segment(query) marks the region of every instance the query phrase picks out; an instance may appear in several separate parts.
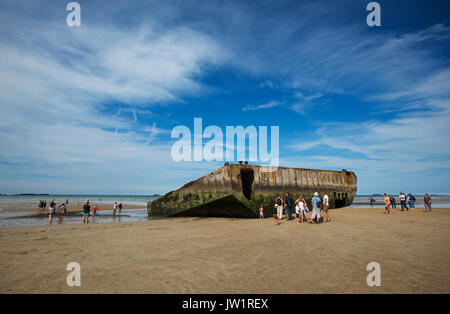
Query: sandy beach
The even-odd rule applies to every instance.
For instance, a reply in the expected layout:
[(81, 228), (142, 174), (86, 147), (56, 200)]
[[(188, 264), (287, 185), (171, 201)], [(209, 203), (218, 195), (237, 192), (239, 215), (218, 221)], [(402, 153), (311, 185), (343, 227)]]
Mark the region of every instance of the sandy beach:
[[(298, 224), (294, 221), (283, 221), (275, 228), (271, 218), (262, 220), (254, 219), (185, 218), (152, 220), (144, 222), (77, 225), (55, 225), (43, 227), (0, 229), (0, 293), (450, 293), (450, 209), (435, 209), (431, 214), (418, 209), (407, 212), (394, 211), (387, 218), (381, 209), (343, 209), (330, 211), (333, 222), (318, 225)], [(81, 287), (67, 287), (66, 282), (66, 265), (73, 260), (81, 265)], [(366, 282), (366, 264), (374, 261), (381, 265), (381, 287), (367, 287)]]

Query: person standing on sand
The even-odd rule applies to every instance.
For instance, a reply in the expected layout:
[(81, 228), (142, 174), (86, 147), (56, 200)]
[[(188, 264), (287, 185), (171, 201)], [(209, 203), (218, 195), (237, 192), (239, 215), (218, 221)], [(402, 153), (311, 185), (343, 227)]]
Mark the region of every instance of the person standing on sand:
[(289, 192), (286, 193), (285, 202), (286, 204), (288, 209), (287, 212), (287, 219), (290, 220), (292, 219), (292, 214), (293, 200), (289, 193)]
[(96, 204), (93, 208), (93, 216), (95, 216), (98, 209), (98, 208)]
[(409, 193), (407, 198), (408, 204), (411, 209), (415, 208), (415, 204), (416, 198), (414, 197), (415, 196)]
[(396, 208), (396, 201), (394, 196), (390, 195), (389, 199), (390, 201), (390, 205), (392, 208)]
[(297, 224), (301, 223), (300, 222), (299, 220), (300, 218), (300, 209), (299, 200), (296, 200), (295, 204), (296, 220)]
[(89, 223), (89, 219), (90, 209), (89, 201), (88, 199), (86, 203), (83, 207), (83, 223)]
[(121, 200), (118, 206), (119, 212), (118, 210), (119, 213), (119, 217), (121, 214), (121, 212), (123, 207), (122, 200)]
[(406, 204), (406, 197), (404, 193), (402, 192), (400, 192), (399, 199), (400, 199), (401, 211), (405, 211), (404, 210), (405, 207), (408, 212), (409, 210), (409, 209)]
[(273, 210), (274, 226), (277, 226), (278, 224), (278, 205), (275, 203)]
[(324, 193), (323, 191), (323, 212), (324, 222), (330, 222), (331, 220), (328, 212), (329, 206), (329, 198), (325, 191)]
[(113, 208), (113, 216), (116, 216), (117, 204), (117, 202), (115, 202)]
[(56, 211), (55, 206), (52, 206), (50, 205), (48, 213), (49, 215), (49, 223), (52, 224), (53, 216), (54, 214), (55, 216)]
[(259, 209), (259, 213), (260, 219), (263, 219), (264, 217), (264, 210), (262, 204), (261, 204)]
[(432, 211), (431, 200), (431, 199), (428, 193), (426, 193), (424, 197), (424, 201), (425, 211), (429, 211), (430, 212)]
[(301, 222), (307, 221), (306, 212), (310, 211), (309, 210), (305, 201), (301, 195), (299, 199), (300, 212), (301, 218)]
[(385, 192), (384, 196), (385, 208), (385, 215), (389, 215), (390, 213), (390, 200)]
[(58, 208), (59, 222), (62, 223), (64, 215), (66, 214), (66, 207), (64, 203), (62, 203)]
[(370, 205), (372, 209), (375, 201), (373, 197), (371, 196), (369, 199)]
[(316, 220), (318, 224), (320, 220), (320, 214), (321, 200), (319, 196), (318, 197), (318, 192), (316, 192), (315, 191), (314, 196), (311, 200), (312, 206), (313, 207), (311, 219), (310, 224), (312, 223), (313, 224), (315, 223), (315, 219)]
[(278, 219), (282, 219), (283, 209), (283, 202), (284, 204), (282, 197), (281, 199), (281, 195), (278, 195), (278, 196), (275, 201), (276, 205), (277, 205), (277, 209)]

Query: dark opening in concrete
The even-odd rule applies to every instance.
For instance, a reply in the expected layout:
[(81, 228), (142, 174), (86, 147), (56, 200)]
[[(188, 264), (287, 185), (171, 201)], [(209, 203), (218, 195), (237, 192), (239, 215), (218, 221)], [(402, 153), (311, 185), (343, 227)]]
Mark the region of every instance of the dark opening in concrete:
[(254, 173), (253, 169), (247, 168), (242, 168), (240, 171), (241, 178), (242, 182), (242, 191), (244, 196), (249, 200), (251, 199), (252, 187), (252, 186), (254, 179)]
[(169, 217), (216, 217), (239, 218), (253, 218), (257, 217), (254, 213), (236, 199), (234, 196), (230, 195), (225, 197), (187, 210), (172, 215)]

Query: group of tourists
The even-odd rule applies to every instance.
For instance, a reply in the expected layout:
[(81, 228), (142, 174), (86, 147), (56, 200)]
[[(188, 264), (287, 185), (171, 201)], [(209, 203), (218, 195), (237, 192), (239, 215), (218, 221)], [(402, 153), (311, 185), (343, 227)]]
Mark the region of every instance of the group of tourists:
[[(312, 224), (318, 223), (322, 221), (327, 222), (331, 221), (328, 211), (329, 205), (329, 198), (325, 191), (323, 194), (323, 199), (320, 198), (318, 192), (315, 192), (311, 200), (312, 213), (310, 219), (305, 214), (310, 211), (306, 201), (301, 194), (298, 199), (294, 202), (288, 191), (283, 199), (279, 194), (276, 199), (273, 210), (274, 226), (277, 226), (279, 220), (285, 218), (288, 220), (293, 220), (292, 216), (294, 205), (295, 205), (296, 222), (299, 224), (305, 222)], [(261, 219), (264, 218), (264, 207), (261, 205), (259, 210)], [(321, 217), (321, 212), (323, 213), (323, 217)]]
[[(416, 200), (415, 196), (410, 193), (406, 195), (402, 192), (400, 192), (399, 197), (401, 209), (401, 211), (405, 211), (403, 210), (409, 211), (410, 207), (411, 209), (415, 208), (415, 204)], [(385, 214), (390, 214), (390, 208), (396, 208), (396, 201), (395, 199), (392, 195), (388, 196), (385, 192), (384, 196), (385, 210)], [(424, 198), (424, 203), (425, 211), (427, 211), (431, 212), (432, 210), (431, 203), (431, 199), (428, 193), (425, 193)]]
[[(90, 209), (89, 199), (83, 206), (83, 223), (89, 223)], [(119, 204), (118, 205), (115, 201), (113, 208), (113, 215), (115, 218), (116, 214), (117, 210), (118, 210), (118, 214), (120, 217), (123, 206), (123, 204), (121, 200)], [(93, 214), (94, 218), (96, 214), (98, 209), (97, 205), (95, 205), (92, 210)]]
[[(69, 201), (67, 200), (59, 205), (57, 209), (57, 204), (54, 199), (50, 202), (48, 212), (48, 218), (50, 225), (53, 221), (53, 216), (58, 215), (59, 217), (59, 222), (62, 222), (65, 214), (66, 214), (67, 210), (67, 206)], [(47, 206), (47, 201), (45, 200), (40, 200), (38, 207), (42, 210), (44, 210)]]
[[(67, 207), (69, 199), (62, 203), (57, 207), (57, 204), (54, 199), (50, 203), (48, 209), (48, 219), (50, 224), (52, 224), (54, 215), (59, 215), (59, 223), (62, 223), (64, 216), (67, 212)], [(83, 220), (82, 218), (83, 223), (89, 223), (89, 218), (91, 214), (91, 207), (89, 198), (83, 206)], [(113, 208), (113, 216), (117, 216), (116, 215), (117, 210), (119, 217), (123, 208), (123, 204), (121, 200), (120, 203), (115, 202)], [(47, 206), (47, 200), (40, 200), (38, 206), (41, 210), (45, 210)], [(95, 217), (97, 213), (98, 207), (96, 204), (92, 209), (92, 215)]]

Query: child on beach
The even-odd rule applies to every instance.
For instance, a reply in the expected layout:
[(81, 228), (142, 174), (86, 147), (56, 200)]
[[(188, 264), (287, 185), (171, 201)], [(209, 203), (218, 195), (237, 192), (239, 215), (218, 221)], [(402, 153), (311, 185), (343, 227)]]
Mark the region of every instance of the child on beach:
[(295, 208), (296, 214), (296, 220), (297, 224), (299, 224), (300, 212), (299, 200), (296, 200), (296, 204)]
[(386, 193), (384, 194), (385, 210), (385, 215), (389, 215), (390, 213), (390, 200)]
[(66, 212), (66, 206), (63, 202), (58, 208), (59, 220), (59, 222), (62, 222), (63, 220), (63, 218)]
[(289, 220), (289, 210), (290, 212), (288, 204), (284, 204), (284, 211), (286, 214), (286, 219)]
[(97, 205), (96, 204), (93, 208), (93, 215), (95, 216), (98, 209)]
[(117, 202), (115, 202), (113, 208), (113, 216), (116, 216), (117, 204)]
[(262, 219), (264, 218), (264, 211), (263, 213), (264, 210), (262, 205), (261, 204), (259, 209), (260, 219)]
[(277, 226), (278, 224), (278, 206), (279, 205), (275, 204), (273, 210), (274, 226)]
[(301, 222), (307, 222), (306, 213), (306, 212), (310, 210), (308, 210), (307, 205), (302, 196), (299, 197), (299, 202), (300, 218)]

